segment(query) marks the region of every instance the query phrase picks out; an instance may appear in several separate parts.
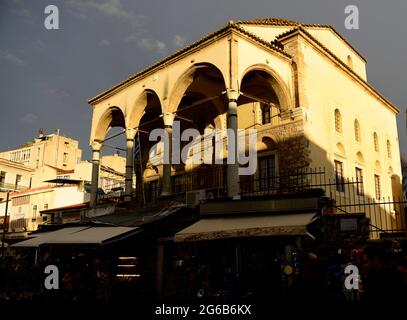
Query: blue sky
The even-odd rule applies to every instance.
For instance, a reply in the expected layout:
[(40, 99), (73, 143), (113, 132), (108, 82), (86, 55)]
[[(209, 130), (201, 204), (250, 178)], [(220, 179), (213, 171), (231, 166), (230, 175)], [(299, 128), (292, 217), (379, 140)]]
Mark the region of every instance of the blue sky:
[[(87, 99), (185, 45), (222, 26), (230, 20), (240, 20), (261, 17), (282, 17), (308, 23), (331, 24), (353, 44), (368, 60), (367, 71), (369, 82), (402, 110), (398, 120), (399, 135), (402, 153), (407, 154), (405, 107), (407, 99), (404, 76), (407, 72), (407, 18), (407, 0), (378, 1), (374, 0), (286, 0), (282, 1), (266, 0), (207, 0), (203, 1), (167, 0), (132, 1), (128, 0), (47, 0), (1, 0), (0, 5), (0, 150), (17, 146), (34, 137), (42, 127), (48, 134), (60, 128), (62, 133), (78, 139), (84, 152), (84, 158), (91, 157), (88, 145), (91, 122), (91, 108), (87, 103)], [(61, 25), (59, 30), (48, 30), (44, 28), (44, 8), (50, 4), (58, 5)], [(344, 8), (349, 4), (357, 5), (360, 13), (360, 30), (346, 30), (344, 26), (345, 15)]]

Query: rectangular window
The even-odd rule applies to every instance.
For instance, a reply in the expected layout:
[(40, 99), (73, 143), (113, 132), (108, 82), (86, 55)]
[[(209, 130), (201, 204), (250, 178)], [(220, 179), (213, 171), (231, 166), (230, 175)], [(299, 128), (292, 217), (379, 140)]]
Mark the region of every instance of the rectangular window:
[(276, 176), (276, 166), (275, 155), (271, 155), (271, 156), (259, 158), (258, 162), (259, 168), (258, 167), (259, 172), (260, 188), (261, 190), (272, 189), (277, 187)]
[(343, 162), (335, 160), (335, 178), (336, 190), (340, 192), (344, 192), (345, 191), (344, 178), (343, 166)]
[(68, 153), (64, 153), (63, 156), (63, 162), (66, 162), (64, 163), (68, 162)]
[(151, 203), (154, 204), (157, 202), (159, 195), (158, 181), (152, 181), (150, 184), (150, 191), (151, 199)]
[(5, 183), (6, 176), (6, 172), (5, 171), (1, 171), (0, 174), (0, 185), (4, 185)]
[(37, 205), (33, 205), (32, 212), (32, 222), (36, 221), (37, 209)]
[(44, 210), (48, 210), (48, 204), (44, 204)]
[(363, 170), (359, 168), (356, 168), (356, 181), (357, 185), (356, 189), (357, 191), (357, 195), (362, 196), (364, 195), (363, 177)]
[(380, 180), (380, 176), (378, 175), (374, 175), (375, 187), (375, 196), (377, 200), (380, 200), (381, 196), (381, 191)]
[(271, 123), (271, 109), (269, 105), (265, 104), (261, 104), (262, 120), (262, 124), (267, 124)]
[(172, 176), (173, 182), (173, 192), (176, 193), (180, 193), (185, 191), (185, 185), (183, 177), (183, 175)]
[(17, 174), (16, 176), (15, 183), (15, 188), (13, 189), (18, 190), (19, 185), (21, 181), (22, 176)]

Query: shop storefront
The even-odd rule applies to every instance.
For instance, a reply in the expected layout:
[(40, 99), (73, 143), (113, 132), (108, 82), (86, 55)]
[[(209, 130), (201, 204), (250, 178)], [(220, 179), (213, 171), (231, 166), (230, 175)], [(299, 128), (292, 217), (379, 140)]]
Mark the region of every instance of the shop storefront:
[(286, 296), (300, 272), (299, 258), (307, 249), (309, 241), (313, 239), (312, 235), (307, 231), (307, 226), (316, 220), (316, 212), (291, 215), (266, 215), (230, 217), (206, 217), (175, 234), (174, 241), (165, 243), (164, 276), (162, 286), (163, 298), (174, 298), (186, 300), (213, 299), (217, 300), (230, 299), (257, 299), (268, 298), (279, 299)]

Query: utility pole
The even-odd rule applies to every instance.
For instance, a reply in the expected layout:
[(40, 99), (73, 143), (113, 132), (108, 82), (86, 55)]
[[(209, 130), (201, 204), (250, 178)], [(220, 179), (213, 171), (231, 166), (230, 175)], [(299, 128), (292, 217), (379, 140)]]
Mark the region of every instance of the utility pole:
[(4, 261), (5, 255), (4, 256), (5, 246), (5, 242), (6, 234), (8, 231), (8, 225), (9, 227), (7, 220), (8, 216), (8, 212), (9, 196), (10, 192), (8, 190), (6, 200), (6, 205), (4, 218), (3, 229), (3, 233), (1, 249), (2, 256), (2, 260)]

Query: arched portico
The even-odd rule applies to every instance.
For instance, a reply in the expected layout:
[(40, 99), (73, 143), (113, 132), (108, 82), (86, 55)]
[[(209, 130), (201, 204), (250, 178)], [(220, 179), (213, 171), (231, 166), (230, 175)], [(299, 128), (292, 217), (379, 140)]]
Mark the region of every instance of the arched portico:
[[(171, 138), (174, 134), (174, 139), (168, 139), (176, 144), (170, 146), (171, 153), (176, 156), (171, 158), (171, 164), (165, 164), (163, 168), (163, 185), (162, 194), (167, 194), (171, 192), (171, 168), (185, 172), (190, 167), (186, 168), (185, 163), (179, 164), (181, 155), (179, 151), (191, 142), (192, 137), (187, 141), (181, 141), (181, 134), (187, 129), (194, 129), (203, 137), (205, 133), (205, 130), (210, 128), (225, 129), (221, 116), (227, 112), (228, 107), (225, 103), (225, 96), (226, 90), (225, 81), (222, 73), (215, 65), (208, 63), (198, 63), (188, 68), (176, 82), (169, 96), (168, 104), (166, 105), (164, 117), (165, 129)], [(177, 126), (173, 126), (175, 119), (177, 122)], [(176, 152), (172, 153), (173, 147)], [(177, 166), (170, 166), (175, 163)], [(199, 154), (203, 151), (199, 149)], [(201, 165), (197, 164), (194, 167)]]
[(271, 117), (279, 115), (279, 119), (288, 111), (293, 109), (293, 105), (289, 90), (279, 75), (268, 66), (259, 65), (255, 65), (248, 68), (241, 79), (240, 86), (240, 96), (237, 104), (240, 106), (250, 102), (257, 102), (261, 105), (270, 107), (270, 113)]
[(95, 129), (93, 136), (93, 141), (91, 141), (92, 153), (92, 175), (91, 196), (90, 203), (91, 207), (95, 206), (97, 202), (98, 187), (99, 179), (100, 158), (100, 154), (107, 134), (111, 128), (117, 127), (126, 128), (125, 116), (121, 108), (116, 106), (112, 106), (107, 109), (100, 117)]

